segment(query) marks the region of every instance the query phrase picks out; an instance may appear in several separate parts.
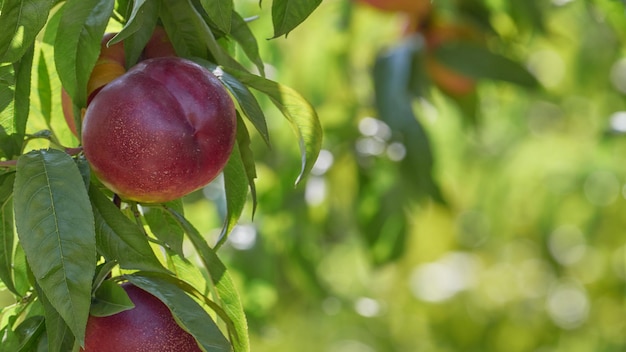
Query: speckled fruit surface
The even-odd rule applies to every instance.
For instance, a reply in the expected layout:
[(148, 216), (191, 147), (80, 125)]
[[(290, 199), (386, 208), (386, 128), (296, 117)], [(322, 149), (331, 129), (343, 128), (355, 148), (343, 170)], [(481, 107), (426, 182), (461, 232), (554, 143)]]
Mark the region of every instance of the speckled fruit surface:
[(188, 60), (175, 57), (147, 59), (132, 67), (127, 73), (108, 84), (92, 100), (85, 114), (82, 131), (82, 141), (85, 155), (95, 173), (104, 184), (123, 198), (147, 203), (164, 202), (179, 198), (207, 184), (219, 174), (227, 162), (236, 137), (236, 115), (233, 101), (217, 77), (206, 69)]
[(166, 305), (153, 295), (129, 283), (124, 283), (123, 287), (135, 305), (133, 309), (124, 311), (117, 314), (105, 317), (98, 317), (90, 316), (87, 325), (84, 352), (201, 352), (194, 338), (180, 327), (175, 321)]

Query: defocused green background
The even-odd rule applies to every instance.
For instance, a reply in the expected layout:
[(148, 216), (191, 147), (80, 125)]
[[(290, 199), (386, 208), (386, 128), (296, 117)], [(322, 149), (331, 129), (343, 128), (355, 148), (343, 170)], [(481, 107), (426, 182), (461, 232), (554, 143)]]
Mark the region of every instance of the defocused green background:
[[(619, 1), (542, 1), (545, 30), (520, 26), (504, 9), (506, 1), (484, 1), (493, 11), (490, 23), (510, 51), (504, 54), (521, 59), (543, 84), (540, 90), (526, 90), (507, 83), (479, 81), (479, 125), (471, 128), (455, 103), (433, 88), (430, 100), (414, 100), (415, 111), (430, 136), (435, 160), (435, 177), (447, 202), (446, 206), (428, 199), (405, 200), (401, 191), (392, 195), (409, 218), (403, 252), (396, 260), (375, 265), (376, 249), (363, 235), (363, 207), (379, 212), (398, 177), (387, 127), (377, 119), (371, 73), (376, 56), (403, 41), (404, 16), (378, 12), (364, 5), (349, 8), (344, 0), (328, 0), (300, 27), (283, 39), (265, 40), (271, 36), (268, 7), (259, 12), (256, 1), (238, 3), (244, 16), (262, 15), (253, 26), (273, 78), (300, 91), (316, 106), (325, 131), (324, 148), (313, 174), (299, 187), (292, 186), (299, 169), (297, 142), (280, 115), (267, 105), (272, 138), (271, 151), (257, 139), (259, 208), (252, 222), (248, 213), (222, 253), (237, 278), (249, 317), (253, 351), (327, 351), (332, 352), (415, 351), (534, 351), (539, 352), (626, 351), (626, 199), (626, 141), (622, 135), (626, 130), (626, 55), (623, 44), (626, 36), (625, 6)], [(207, 219), (216, 207), (190, 197), (186, 212), (207, 234), (216, 233), (220, 221)], [(211, 186), (203, 194), (214, 200), (220, 196)], [(445, 9), (450, 1), (435, 1), (433, 6)]]
[[(486, 44), (523, 63), (543, 85), (535, 91), (500, 82), (481, 80), (478, 85), (477, 125), (468, 123), (468, 115), (450, 98), (431, 86), (427, 99), (414, 99), (413, 110), (429, 135), (435, 163), (434, 174), (446, 203), (404, 192), (397, 161), (404, 155), (403, 146), (393, 141), (389, 127), (379, 120), (375, 107), (372, 71), (376, 57), (410, 39), (402, 35), (407, 19), (400, 14), (382, 13), (364, 5), (353, 5), (347, 0), (325, 0), (312, 16), (286, 38), (271, 39), (270, 2), (235, 1), (243, 17), (260, 15), (251, 25), (259, 41), (269, 77), (298, 90), (315, 105), (325, 131), (323, 150), (311, 176), (294, 188), (300, 165), (297, 141), (281, 114), (265, 103), (272, 144), (268, 149), (256, 134), (252, 136), (257, 166), (258, 209), (252, 220), (251, 206), (220, 253), (235, 277), (248, 314), (253, 352), (508, 351), (559, 352), (626, 351), (626, 69), (626, 14), (621, 0), (537, 0), (542, 16), (511, 12), (507, 0), (475, 0), (492, 10), (489, 22), (497, 39)], [(185, 211), (192, 223), (211, 239), (217, 237), (224, 211), (222, 190), (219, 180), (186, 198)], [(434, 7), (444, 15), (454, 19), (454, 0), (434, 0)], [(369, 220), (377, 215), (387, 220), (373, 239)], [(55, 131), (69, 141), (69, 133)]]

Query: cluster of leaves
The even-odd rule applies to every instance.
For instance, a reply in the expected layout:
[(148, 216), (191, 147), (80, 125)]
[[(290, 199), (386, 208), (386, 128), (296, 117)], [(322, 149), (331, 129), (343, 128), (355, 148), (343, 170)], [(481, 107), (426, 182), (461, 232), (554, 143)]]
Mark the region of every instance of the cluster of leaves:
[[(506, 48), (511, 39), (502, 37), (491, 25), (492, 13), (503, 11), (511, 15), (520, 33), (530, 30), (543, 31), (544, 6), (538, 1), (510, 2), (499, 8), (490, 8), (481, 0), (451, 2), (447, 4), (435, 4), (433, 11), (424, 18), (413, 19), (417, 24), (415, 32), (402, 38), (395, 46), (380, 53), (376, 59), (372, 73), (375, 90), (375, 105), (379, 118), (392, 130), (392, 140), (403, 144), (407, 153), (398, 165), (399, 180), (381, 194), (374, 190), (360, 192), (366, 197), (381, 197), (385, 200), (375, 214), (365, 214), (362, 218), (367, 220), (361, 227), (375, 262), (384, 263), (397, 258), (403, 253), (409, 216), (402, 210), (416, 199), (430, 198), (442, 204), (447, 204), (434, 175), (435, 160), (427, 132), (417, 115), (413, 104), (418, 100), (432, 100), (432, 91), (437, 90), (455, 102), (469, 122), (476, 128), (478, 121), (478, 90), (457, 94), (438, 89), (437, 83), (429, 71), (427, 60), (433, 60), (460, 77), (477, 82), (484, 80), (501, 81), (529, 89), (539, 88), (538, 80), (526, 69), (521, 57), (508, 57), (501, 52), (514, 52)], [(437, 36), (438, 26), (443, 26), (443, 30), (461, 30), (470, 35), (447, 38), (433, 46), (428, 46), (429, 35)], [(369, 190), (378, 176), (365, 172), (363, 179), (362, 189)], [(449, 19), (441, 21), (441, 16)]]
[[(181, 325), (192, 334), (205, 351), (249, 351), (246, 321), (238, 293), (228, 272), (216, 252), (240, 217), (250, 188), (255, 206), (255, 167), (247, 125), (248, 121), (268, 144), (270, 140), (265, 116), (252, 90), (265, 95), (281, 111), (296, 132), (302, 156), (300, 179), (309, 172), (321, 146), (321, 128), (315, 111), (297, 91), (265, 78), (256, 40), (244, 18), (234, 10), (232, 0), (209, 1), (205, 0), (66, 0), (3, 0), (0, 9), (0, 152), (2, 167), (0, 177), (0, 280), (0, 286), (15, 294), (17, 303), (3, 309), (0, 325), (0, 351), (77, 350), (83, 343), (88, 315), (105, 316), (130, 308), (132, 304), (117, 282), (127, 280), (158, 297), (168, 305)], [(157, 24), (164, 27), (178, 55), (203, 65), (218, 76), (237, 102), (238, 122), (237, 142), (224, 172), (227, 213), (219, 242), (212, 248), (185, 217), (182, 201), (146, 206), (120, 201), (91, 175), (88, 163), (81, 154), (79, 146), (61, 146), (53, 129), (27, 134), (27, 125), (35, 99), (47, 124), (62, 117), (52, 113), (53, 97), (51, 80), (56, 74), (78, 110), (86, 106), (86, 85), (99, 54), (101, 38), (111, 21), (117, 21), (123, 28), (109, 43), (124, 41), (127, 65), (133, 66)], [(302, 22), (322, 0), (291, 1), (274, 0), (271, 7), (275, 38), (285, 35)], [(183, 238), (190, 240), (204, 268), (197, 268), (183, 253)], [(260, 75), (234, 59), (231, 49), (238, 45)], [(39, 138), (50, 140), (50, 148), (27, 151), (28, 141)]]

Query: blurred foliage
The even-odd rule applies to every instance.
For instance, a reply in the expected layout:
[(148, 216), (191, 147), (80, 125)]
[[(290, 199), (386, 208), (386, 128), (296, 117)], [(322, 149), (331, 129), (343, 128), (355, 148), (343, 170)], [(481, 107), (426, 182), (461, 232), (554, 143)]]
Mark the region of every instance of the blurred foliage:
[[(419, 63), (424, 37), (405, 34), (408, 20), (404, 14), (386, 13), (346, 0), (325, 0), (304, 24), (284, 38), (262, 40), (273, 36), (270, 10), (251, 0), (235, 2), (243, 17), (261, 16), (250, 23), (259, 40), (261, 55), (268, 63), (266, 75), (298, 90), (315, 105), (324, 128), (324, 148), (311, 175), (299, 186), (292, 185), (300, 167), (295, 138), (270, 102), (259, 97), (267, 116), (272, 148), (257, 134), (251, 135), (258, 173), (257, 189), (258, 207), (252, 219), (252, 205), (220, 251), (239, 288), (248, 315), (253, 351), (348, 352), (399, 351), (525, 351), (548, 352), (623, 351), (626, 347), (626, 239), (622, 234), (626, 225), (626, 163), (622, 162), (626, 151), (626, 20), (623, 2), (594, 0), (511, 1), (495, 0), (434, 0), (434, 10), (444, 22), (470, 24), (485, 35), (481, 41), (489, 52), (527, 67), (540, 84), (534, 88), (521, 86), (494, 70), (475, 68), (477, 79), (476, 91), (464, 97), (452, 96), (434, 86)], [(408, 114), (414, 118), (409, 129), (384, 118), (377, 96), (376, 65), (399, 49), (414, 50), (409, 75), (412, 87)], [(185, 198), (185, 213), (202, 233), (217, 240), (226, 209), (220, 180)], [(429, 161), (418, 168), (419, 180), (405, 158), (420, 150)]]

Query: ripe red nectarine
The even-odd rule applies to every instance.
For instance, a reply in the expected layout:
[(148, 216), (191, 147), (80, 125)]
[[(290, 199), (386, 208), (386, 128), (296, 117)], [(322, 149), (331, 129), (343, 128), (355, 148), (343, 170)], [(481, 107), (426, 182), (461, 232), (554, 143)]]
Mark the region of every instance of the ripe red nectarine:
[(180, 352), (201, 352), (194, 337), (180, 327), (174, 319), (168, 307), (155, 296), (129, 283), (124, 283), (122, 286), (136, 307), (110, 316), (102, 317), (89, 316), (86, 331), (84, 352), (142, 352), (146, 351), (157, 352), (173, 351)]
[(149, 203), (164, 202), (179, 198), (205, 185), (216, 177), (226, 164), (235, 141), (236, 131), (236, 115), (233, 101), (217, 77), (203, 67), (188, 60), (176, 57), (165, 57), (141, 61), (124, 75), (106, 85), (94, 98), (88, 107), (83, 121), (82, 140), (85, 155), (99, 179), (109, 188), (125, 199)]

